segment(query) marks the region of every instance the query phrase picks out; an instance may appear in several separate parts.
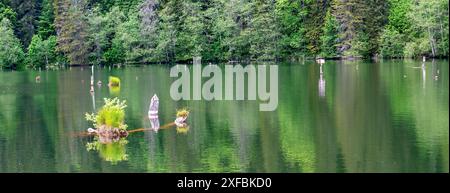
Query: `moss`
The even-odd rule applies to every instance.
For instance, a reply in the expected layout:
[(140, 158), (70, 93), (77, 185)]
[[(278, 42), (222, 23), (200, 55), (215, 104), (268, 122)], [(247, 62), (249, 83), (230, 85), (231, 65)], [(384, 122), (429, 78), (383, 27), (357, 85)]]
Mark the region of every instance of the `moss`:
[(109, 86), (114, 87), (119, 87), (120, 85), (120, 79), (118, 77), (110, 76), (109, 77)]
[(109, 99), (105, 98), (104, 101), (105, 101), (105, 105), (99, 110), (97, 114), (86, 114), (86, 119), (93, 122), (95, 128), (99, 128), (101, 126), (105, 126), (108, 128), (115, 128), (126, 129), (127, 125), (124, 123), (125, 117), (125, 115), (126, 101), (121, 101), (117, 98)]

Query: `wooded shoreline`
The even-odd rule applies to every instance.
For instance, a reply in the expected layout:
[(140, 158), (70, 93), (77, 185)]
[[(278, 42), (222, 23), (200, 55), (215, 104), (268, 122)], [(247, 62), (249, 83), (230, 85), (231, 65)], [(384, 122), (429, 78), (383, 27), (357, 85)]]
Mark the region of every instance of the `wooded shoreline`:
[(220, 62), (285, 61), (321, 58), (329, 60), (342, 60), (380, 58), (415, 58), (425, 56), (429, 58), (449, 58), (449, 5), (447, 0), (319, 0), (315, 1), (297, 0), (211, 0), (204, 1), (192, 0), (67, 0), (0, 0), (0, 67), (5, 69), (44, 68), (48, 66), (77, 66), (81, 64), (113, 66), (119, 64), (188, 63), (195, 57), (201, 57), (204, 62)]

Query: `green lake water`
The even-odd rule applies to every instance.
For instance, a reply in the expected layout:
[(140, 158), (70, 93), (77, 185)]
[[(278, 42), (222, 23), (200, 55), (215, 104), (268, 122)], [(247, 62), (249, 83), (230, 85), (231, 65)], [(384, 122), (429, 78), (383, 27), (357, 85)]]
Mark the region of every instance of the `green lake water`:
[[(322, 73), (319, 65), (312, 62), (279, 64), (279, 100), (277, 110), (269, 112), (259, 111), (259, 101), (173, 101), (168, 90), (175, 79), (169, 76), (170, 65), (155, 65), (114, 69), (95, 68), (95, 82), (102, 80), (103, 86), (94, 86), (95, 92), (90, 94), (90, 67), (77, 67), (55, 71), (0, 71), (0, 172), (449, 172), (449, 69), (447, 60), (427, 61), (424, 69), (419, 61), (407, 60), (391, 60), (372, 63), (357, 61), (337, 62), (328, 60), (322, 67)], [(127, 101), (126, 118), (127, 129), (150, 128), (150, 122), (147, 116), (150, 99), (156, 93), (160, 99), (159, 118), (161, 125), (172, 122), (177, 109), (186, 107), (190, 110), (188, 131), (170, 127), (156, 132), (149, 131), (132, 133), (127, 137), (128, 143), (124, 145), (106, 147), (100, 151), (88, 151), (86, 145), (93, 138), (77, 135), (93, 125), (85, 119), (85, 114), (98, 110), (103, 104), (103, 98), (117, 97)], [(110, 91), (106, 84), (110, 75), (121, 78), (120, 90)], [(39, 84), (35, 80), (36, 75), (42, 76)]]

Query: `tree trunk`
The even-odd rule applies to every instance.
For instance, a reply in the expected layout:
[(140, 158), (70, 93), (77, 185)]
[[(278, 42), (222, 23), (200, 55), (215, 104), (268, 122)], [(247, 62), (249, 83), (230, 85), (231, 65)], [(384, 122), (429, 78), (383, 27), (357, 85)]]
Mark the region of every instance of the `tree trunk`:
[(430, 27), (428, 27), (429, 40), (431, 48), (433, 58), (434, 57), (436, 56), (435, 44), (435, 41), (431, 31)]

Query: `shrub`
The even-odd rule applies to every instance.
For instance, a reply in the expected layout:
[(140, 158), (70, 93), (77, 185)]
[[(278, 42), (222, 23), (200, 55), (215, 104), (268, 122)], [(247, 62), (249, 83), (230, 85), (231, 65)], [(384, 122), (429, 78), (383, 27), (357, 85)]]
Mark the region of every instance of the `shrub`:
[(121, 86), (120, 85), (120, 79), (118, 77), (110, 76), (109, 79), (109, 85), (115, 87)]
[(105, 105), (99, 110), (97, 114), (86, 114), (86, 119), (93, 122), (94, 123), (94, 127), (98, 128), (103, 125), (109, 126), (107, 127), (109, 128), (115, 128), (126, 129), (127, 125), (124, 122), (125, 117), (125, 113), (124, 109), (126, 108), (126, 101), (121, 101), (117, 98), (109, 99), (105, 98), (104, 101), (105, 101)]

